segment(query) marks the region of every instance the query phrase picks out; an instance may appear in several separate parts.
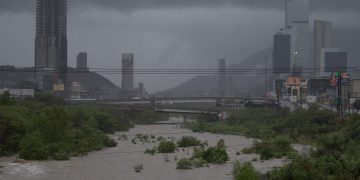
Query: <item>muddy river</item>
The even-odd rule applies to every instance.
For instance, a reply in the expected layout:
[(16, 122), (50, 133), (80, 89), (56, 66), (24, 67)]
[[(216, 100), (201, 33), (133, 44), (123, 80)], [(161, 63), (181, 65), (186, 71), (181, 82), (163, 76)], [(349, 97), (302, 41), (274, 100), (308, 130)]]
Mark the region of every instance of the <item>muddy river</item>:
[[(113, 136), (118, 142), (118, 146), (91, 153), (87, 156), (81, 157), (75, 157), (68, 161), (15, 161), (14, 157), (0, 159), (0, 179), (3, 180), (100, 180), (141, 180), (145, 179), (150, 180), (223, 180), (231, 180), (232, 163), (235, 159), (244, 162), (251, 161), (254, 166), (260, 172), (265, 173), (274, 167), (278, 167), (287, 163), (287, 159), (276, 159), (265, 161), (252, 161), (255, 158), (259, 159), (259, 156), (255, 154), (242, 155), (236, 155), (236, 152), (244, 148), (252, 145), (254, 139), (231, 135), (222, 135), (206, 133), (194, 133), (189, 130), (180, 128), (180, 125), (170, 124), (163, 124), (159, 125), (149, 125), (137, 126), (128, 132), (120, 132)], [(178, 139), (184, 136), (194, 136), (203, 141), (208, 141), (209, 146), (215, 146), (218, 140), (224, 139), (231, 160), (227, 163), (222, 165), (210, 165), (210, 167), (206, 167), (189, 170), (176, 170), (176, 160), (185, 157), (191, 157), (193, 148), (178, 149), (180, 151), (169, 155), (159, 154), (151, 155), (143, 153), (147, 148), (151, 148), (157, 145), (157, 142), (143, 143), (139, 141), (135, 144), (131, 141), (138, 134), (143, 134), (152, 135), (156, 137), (173, 138)], [(138, 164), (143, 164), (144, 168), (142, 172), (138, 173), (134, 172), (134, 166)], [(166, 158), (170, 162), (165, 162)]]

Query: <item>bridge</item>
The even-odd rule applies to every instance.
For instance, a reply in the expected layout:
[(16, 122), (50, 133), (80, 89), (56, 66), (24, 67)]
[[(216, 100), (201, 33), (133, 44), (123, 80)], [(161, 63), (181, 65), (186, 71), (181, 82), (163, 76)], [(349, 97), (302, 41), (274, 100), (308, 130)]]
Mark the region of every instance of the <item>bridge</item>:
[(201, 114), (205, 115), (216, 116), (221, 119), (225, 117), (225, 112), (240, 109), (248, 105), (257, 106), (266, 106), (270, 107), (276, 105), (277, 101), (273, 98), (259, 97), (157, 97), (155, 98), (131, 99), (105, 100), (86, 99), (72, 100), (65, 100), (69, 104), (96, 104), (115, 107), (125, 111), (142, 111), (146, 109), (152, 109), (157, 112), (163, 113), (180, 114)]

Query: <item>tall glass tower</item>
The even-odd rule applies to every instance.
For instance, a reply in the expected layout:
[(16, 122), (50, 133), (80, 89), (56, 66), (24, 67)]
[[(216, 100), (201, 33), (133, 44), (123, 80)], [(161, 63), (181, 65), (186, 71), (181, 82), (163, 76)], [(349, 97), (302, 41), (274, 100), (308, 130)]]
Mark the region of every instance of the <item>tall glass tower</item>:
[[(66, 0), (36, 0), (36, 27), (35, 50), (35, 71), (37, 80), (41, 87), (46, 89), (44, 84), (49, 84), (51, 89), (51, 84), (58, 83), (65, 83), (67, 75), (67, 19)], [(46, 82), (44, 82), (46, 78)]]
[[(286, 18), (285, 23), (288, 30), (289, 28), (291, 33), (292, 39), (292, 46), (291, 50), (292, 58), (292, 68), (298, 68), (303, 69), (304, 72), (309, 72), (309, 68), (312, 68), (313, 63), (310, 58), (310, 38), (309, 21), (309, 17), (310, 9), (309, 0), (286, 0)], [(310, 75), (309, 73), (305, 73), (304, 76)]]
[(131, 93), (134, 89), (134, 54), (132, 53), (126, 53), (122, 54), (122, 89), (128, 93)]

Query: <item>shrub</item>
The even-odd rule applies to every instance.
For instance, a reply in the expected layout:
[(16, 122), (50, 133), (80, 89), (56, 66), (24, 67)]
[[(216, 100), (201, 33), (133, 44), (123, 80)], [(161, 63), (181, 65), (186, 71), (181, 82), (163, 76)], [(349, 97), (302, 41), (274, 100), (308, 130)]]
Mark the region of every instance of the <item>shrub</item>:
[(174, 153), (176, 149), (176, 146), (174, 142), (168, 141), (161, 141), (159, 144), (157, 149), (159, 153)]
[(225, 149), (216, 147), (210, 147), (204, 152), (203, 159), (207, 161), (209, 163), (224, 163), (229, 160), (229, 157)]
[(235, 180), (260, 180), (261, 178), (260, 173), (255, 170), (253, 166), (249, 163), (244, 163), (246, 164), (241, 165), (239, 161), (235, 161), (233, 165), (233, 175)]
[(104, 142), (105, 147), (116, 147), (117, 146), (117, 142), (113, 139), (108, 137), (105, 137)]
[(179, 147), (184, 147), (197, 146), (201, 144), (201, 142), (194, 137), (192, 136), (183, 136), (177, 143)]
[(263, 160), (268, 160), (274, 157), (274, 155), (271, 149), (269, 148), (271, 147), (263, 147), (265, 148), (261, 149), (260, 155), (260, 159)]
[(289, 136), (283, 135), (278, 135), (280, 136), (276, 136), (273, 140), (274, 141), (272, 141), (276, 149), (284, 151), (288, 150), (292, 147), (290, 146), (291, 144), (291, 138), (290, 140)]
[(222, 139), (220, 139), (217, 143), (217, 147), (220, 148), (225, 148), (225, 141)]
[(164, 137), (160, 136), (156, 139), (159, 141), (163, 141), (164, 139)]
[(20, 153), (19, 151), (20, 158), (26, 159), (29, 160), (44, 160), (48, 159), (49, 153), (49, 149), (47, 145), (45, 144), (40, 132), (36, 131), (34, 132), (29, 134), (22, 139), (20, 143)]
[(198, 158), (202, 159), (204, 155), (204, 154), (205, 151), (203, 147), (194, 147), (192, 158), (193, 159), (200, 159)]
[(204, 167), (208, 167), (208, 165), (207, 161), (203, 160), (205, 159), (199, 158), (201, 159), (193, 159), (192, 161), (193, 165), (195, 168)]
[(142, 164), (137, 164), (139, 165), (134, 166), (134, 171), (138, 173), (142, 171), (144, 168)]
[(193, 166), (191, 160), (186, 158), (184, 158), (180, 159), (177, 163), (177, 169), (192, 169)]
[(156, 152), (156, 147), (155, 147), (151, 149), (145, 149), (147, 150), (143, 153), (145, 154), (149, 154), (154, 155)]

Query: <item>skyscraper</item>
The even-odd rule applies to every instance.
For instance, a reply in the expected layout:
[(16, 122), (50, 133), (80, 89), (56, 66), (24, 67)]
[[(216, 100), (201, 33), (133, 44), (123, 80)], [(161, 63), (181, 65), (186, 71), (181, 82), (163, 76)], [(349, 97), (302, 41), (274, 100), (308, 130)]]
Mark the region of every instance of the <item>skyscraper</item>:
[(273, 74), (277, 77), (281, 74), (290, 74), (291, 66), (291, 35), (282, 31), (280, 32), (279, 32), (274, 35), (273, 46), (273, 52), (272, 56), (273, 62)]
[(87, 53), (85, 52), (80, 52), (77, 56), (77, 69), (83, 70), (87, 70), (88, 69), (87, 64)]
[(134, 79), (134, 54), (130, 53), (125, 53), (123, 54), (122, 55), (122, 89), (125, 91), (129, 92), (133, 91)]
[(226, 94), (226, 86), (227, 82), (226, 69), (226, 60), (224, 59), (220, 59), (218, 62), (218, 93), (219, 96), (225, 96)]
[[(36, 0), (36, 27), (35, 50), (35, 66), (36, 76), (38, 80), (43, 81), (45, 74), (49, 77), (55, 82), (60, 82), (65, 83), (66, 79), (67, 69), (67, 29), (66, 0)], [(49, 73), (42, 73), (50, 69), (52, 71), (50, 76)], [(45, 82), (40, 82), (41, 84)]]
[[(293, 44), (291, 52), (292, 58), (292, 67), (302, 69), (311, 68), (313, 63), (311, 63), (310, 58), (310, 43), (309, 20), (309, 13), (310, 11), (309, 0), (286, 0), (286, 20), (285, 24), (287, 29), (290, 29), (292, 38)], [(304, 74), (307, 75), (309, 74)]]
[(321, 50), (324, 48), (330, 48), (331, 44), (332, 22), (331, 24), (331, 22), (316, 20), (314, 23), (314, 49), (315, 47), (314, 52), (315, 62), (314, 60), (315, 77), (320, 77), (321, 73), (320, 74), (321, 62)]

